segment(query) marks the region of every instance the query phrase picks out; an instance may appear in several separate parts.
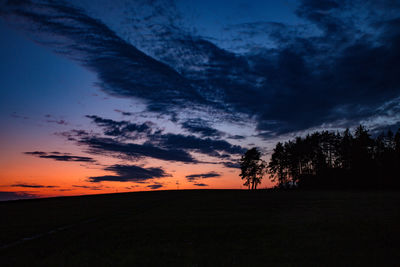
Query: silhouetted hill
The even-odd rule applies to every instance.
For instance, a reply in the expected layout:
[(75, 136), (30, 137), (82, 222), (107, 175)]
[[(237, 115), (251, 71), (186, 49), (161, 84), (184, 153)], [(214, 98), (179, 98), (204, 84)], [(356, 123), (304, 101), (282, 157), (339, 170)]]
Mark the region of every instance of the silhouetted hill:
[(320, 266), (364, 266), (368, 265), (393, 266), (398, 265), (398, 246), (400, 242), (399, 217), (400, 195), (396, 192), (363, 192), (303, 191), (185, 190), (129, 193), (15, 201), (0, 203), (0, 248), (0, 266), (32, 265), (37, 266), (111, 266), (117, 265), (144, 266), (303, 266), (315, 265)]

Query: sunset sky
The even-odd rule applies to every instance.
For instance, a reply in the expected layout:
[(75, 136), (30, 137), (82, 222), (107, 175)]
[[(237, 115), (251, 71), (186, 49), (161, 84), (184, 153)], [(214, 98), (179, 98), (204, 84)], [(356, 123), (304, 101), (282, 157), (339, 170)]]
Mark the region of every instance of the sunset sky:
[[(0, 199), (6, 199), (152, 190), (208, 188), (243, 188), (237, 161), (247, 148), (258, 147), (267, 161), (276, 142), (317, 130), (342, 130), (363, 123), (374, 132), (389, 128), (396, 130), (400, 125), (400, 2), (393, 0), (331, 0), (229, 1), (99, 0), (67, 1), (33, 0), (5, 1), (0, 2)], [(266, 175), (260, 188), (273, 186)]]

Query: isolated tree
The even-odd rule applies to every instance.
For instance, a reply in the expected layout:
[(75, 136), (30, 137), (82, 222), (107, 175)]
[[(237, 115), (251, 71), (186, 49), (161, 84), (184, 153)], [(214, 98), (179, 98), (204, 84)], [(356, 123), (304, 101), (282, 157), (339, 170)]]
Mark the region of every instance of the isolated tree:
[(240, 162), (241, 171), (240, 176), (245, 181), (244, 185), (250, 189), (255, 190), (258, 184), (260, 184), (264, 173), (265, 167), (264, 163), (261, 159), (261, 154), (256, 147), (246, 150), (246, 153), (241, 157)]

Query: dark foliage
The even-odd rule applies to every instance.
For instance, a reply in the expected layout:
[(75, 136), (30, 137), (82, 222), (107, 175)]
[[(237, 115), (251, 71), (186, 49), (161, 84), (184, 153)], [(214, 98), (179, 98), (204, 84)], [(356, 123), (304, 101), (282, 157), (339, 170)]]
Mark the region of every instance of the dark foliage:
[(264, 163), (261, 159), (261, 153), (255, 147), (246, 151), (246, 153), (241, 157), (240, 162), (241, 173), (240, 174), (241, 178), (245, 181), (244, 185), (253, 190), (257, 189), (257, 185), (261, 183), (262, 178), (265, 171), (265, 167)]
[(400, 187), (400, 180), (398, 176), (400, 169), (400, 128), (395, 135), (390, 130), (386, 133), (382, 132), (378, 137), (372, 138), (365, 126), (359, 125), (353, 135), (348, 129), (342, 133), (337, 133), (325, 131), (312, 133), (304, 138), (299, 137), (284, 143), (277, 143), (268, 166), (268, 170), (273, 181), (277, 181), (277, 186), (286, 188), (297, 184), (301, 188), (324, 188), (328, 189), (351, 188), (355, 189), (375, 188), (379, 189)]

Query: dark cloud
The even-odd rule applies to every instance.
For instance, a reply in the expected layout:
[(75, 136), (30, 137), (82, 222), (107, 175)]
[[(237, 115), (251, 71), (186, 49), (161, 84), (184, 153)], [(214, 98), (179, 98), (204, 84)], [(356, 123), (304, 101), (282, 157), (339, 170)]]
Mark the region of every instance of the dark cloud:
[(399, 80), (394, 73), (400, 70), (393, 60), (399, 57), (399, 36), (383, 40), (382, 36), (377, 34), (377, 29), (373, 28), (370, 23), (377, 20), (385, 24), (389, 23), (383, 14), (379, 15), (380, 10), (374, 15), (370, 17), (363, 6), (357, 1), (303, 1), (297, 13), (312, 24), (317, 26), (319, 30), (314, 32), (314, 36), (303, 36), (299, 30), (295, 39), (285, 35), (279, 36), (279, 46), (270, 54), (267, 50), (249, 57), (256, 71), (263, 71), (266, 75), (265, 94), (264, 99), (270, 99), (274, 102), (267, 102), (263, 109), (259, 108), (258, 129), (268, 137), (320, 125), (327, 122), (334, 122), (338, 120), (347, 120), (354, 124), (374, 114), (379, 106), (399, 95)]
[[(346, 26), (341, 24), (343, 21), (335, 19), (331, 14), (333, 10), (340, 8), (340, 6), (344, 1), (334, 1), (326, 0), (328, 1), (308, 0), (303, 0), (296, 12), (300, 16), (306, 18), (310, 21), (315, 23), (324, 30), (333, 33), (338, 33), (339, 30), (344, 30), (342, 29)], [(338, 2), (343, 2), (339, 4)]]
[(123, 111), (118, 109), (114, 109), (114, 111), (120, 113), (125, 116), (130, 116), (134, 115), (134, 113)]
[(224, 162), (222, 163), (225, 167), (230, 168), (238, 168), (238, 169), (240, 168), (240, 164), (236, 162)]
[(65, 138), (70, 141), (78, 141), (81, 139), (89, 136), (89, 134), (88, 132), (84, 130), (80, 130), (72, 129), (73, 130), (62, 132), (57, 132), (54, 134), (62, 137)]
[(163, 187), (163, 185), (161, 184), (151, 184), (153, 185), (149, 185), (146, 187), (153, 189), (153, 190), (156, 189)]
[(140, 124), (131, 123), (127, 121), (117, 121), (103, 118), (98, 116), (92, 115), (86, 117), (91, 119), (94, 123), (103, 128), (104, 128), (104, 134), (109, 136), (128, 137), (132, 137), (133, 134), (136, 137), (142, 136), (142, 134), (150, 134), (151, 130), (152, 122), (147, 122)]
[(207, 172), (209, 173), (198, 174), (194, 174), (188, 175), (186, 176), (187, 180), (192, 182), (193, 181), (200, 179), (213, 178), (218, 177), (222, 176), (221, 175), (215, 172)]
[(54, 123), (60, 125), (69, 125), (69, 123), (63, 119), (58, 119), (53, 116), (49, 114), (46, 114), (45, 116), (47, 124), (48, 123)]
[[(125, 121), (117, 121), (92, 115), (87, 117), (93, 120), (93, 122), (102, 128), (104, 135), (112, 136), (114, 138), (103, 138), (95, 135), (81, 134), (77, 136), (73, 133), (69, 134), (65, 134), (69, 139), (77, 140), (79, 144), (83, 144), (89, 146), (90, 152), (102, 154), (109, 154), (110, 152), (127, 157), (137, 158), (148, 157), (171, 161), (178, 161), (192, 163), (198, 163), (188, 152), (192, 151), (223, 159), (230, 158), (231, 155), (238, 155), (244, 153), (245, 149), (239, 146), (231, 144), (224, 140), (219, 140), (191, 135), (164, 133), (160, 130), (152, 129), (153, 124), (149, 122), (141, 124), (137, 124)], [(146, 140), (144, 144), (127, 143), (122, 141), (120, 137), (130, 140), (135, 140), (139, 138)], [(133, 133), (132, 135), (127, 133)]]
[(64, 120), (60, 119), (61, 120), (46, 120), (46, 122), (51, 123), (55, 123), (59, 125), (68, 125), (69, 123)]
[(25, 192), (14, 192), (4, 191), (0, 191), (0, 201), (16, 200), (25, 199), (29, 199), (36, 198), (37, 196), (33, 194)]
[(62, 161), (81, 162), (95, 162), (94, 158), (78, 156), (70, 155), (69, 153), (51, 152), (33, 151), (35, 152), (24, 152), (24, 154), (29, 155), (35, 156), (41, 158), (52, 159), (58, 161)]
[(375, 129), (370, 132), (373, 136), (378, 136), (380, 134), (384, 132), (391, 131), (394, 133), (396, 133), (399, 129), (400, 131), (400, 122), (398, 122), (394, 124), (391, 124), (383, 126), (379, 125), (380, 126), (376, 126), (373, 128)]
[(209, 186), (207, 184), (201, 183), (194, 183), (193, 185), (201, 187)]
[[(151, 16), (132, 21), (132, 36), (141, 36), (131, 42), (126, 41), (99, 20), (88, 16), (83, 11), (62, 2), (40, 1), (40, 6), (34, 1), (8, 1), (1, 9), (1, 15), (35, 33), (47, 35), (35, 39), (53, 47), (56, 51), (76, 60), (96, 73), (103, 90), (114, 95), (145, 99), (149, 110), (165, 114), (203, 107), (210, 111), (210, 116), (232, 114), (236, 117), (243, 115), (255, 118), (260, 135), (266, 138), (344, 120), (355, 123), (375, 115), (378, 108), (399, 95), (400, 75), (400, 33), (398, 29), (400, 18), (400, 4), (391, 0), (378, 1), (368, 0), (332, 0), (326, 1), (304, 0), (299, 3), (296, 13), (302, 20), (304, 24), (288, 25), (283, 23), (261, 22), (237, 25), (238, 37), (245, 41), (248, 36), (263, 35), (264, 46), (254, 47), (248, 42), (244, 44), (249, 46), (245, 54), (221, 49), (213, 43), (181, 29), (177, 26), (167, 22), (169, 17), (156, 24), (152, 16), (172, 16), (162, 9), (168, 4), (157, 6)], [(210, 137), (218, 132), (209, 127), (189, 124), (183, 125), (186, 130)], [(171, 136), (163, 138), (174, 140), (195, 141), (192, 137)], [(195, 148), (188, 148), (208, 154), (213, 154), (200, 144)]]
[[(1, 7), (0, 14), (32, 33), (42, 33), (31, 36), (37, 41), (50, 46), (57, 52), (75, 60), (97, 73), (99, 84), (105, 91), (114, 95), (125, 96), (131, 96), (149, 100), (154, 109), (177, 105), (186, 105), (189, 98), (200, 102), (203, 98), (190, 83), (190, 82), (173, 69), (165, 64), (153, 59), (122, 39), (102, 22), (87, 15), (80, 9), (74, 7), (63, 1), (35, 1), (24, 0), (20, 1), (9, 1)], [(63, 37), (61, 42), (58, 37)]]
[(85, 137), (79, 140), (79, 144), (89, 146), (90, 152), (109, 156), (111, 152), (111, 154), (128, 158), (134, 158), (136, 159), (144, 157), (149, 157), (169, 161), (176, 161), (188, 163), (195, 163), (197, 162), (190, 154), (185, 151), (181, 149), (171, 148), (166, 149), (155, 146), (149, 143), (142, 144), (126, 143), (120, 142), (111, 138), (102, 138), (94, 136), (90, 137)]
[(165, 172), (162, 168), (144, 168), (139, 166), (131, 165), (114, 165), (107, 167), (103, 170), (109, 171), (115, 173), (115, 175), (107, 175), (103, 176), (89, 177), (89, 181), (92, 182), (112, 181), (123, 182), (141, 182), (152, 179), (166, 177), (171, 176)]
[(125, 189), (132, 190), (137, 188), (138, 187), (140, 186), (138, 185), (134, 185), (126, 187), (125, 188)]
[(183, 122), (181, 126), (186, 130), (192, 133), (197, 133), (201, 135), (203, 137), (208, 137), (219, 138), (223, 136), (225, 134), (220, 131), (216, 129), (211, 127), (207, 122), (201, 119), (191, 119), (184, 122)]
[(151, 136), (151, 142), (160, 146), (168, 148), (172, 148), (185, 150), (189, 150), (205, 154), (210, 156), (222, 158), (227, 158), (225, 153), (230, 154), (240, 155), (247, 150), (237, 145), (233, 145), (228, 142), (224, 140), (216, 140), (208, 138), (199, 138), (195, 136), (191, 135), (188, 136), (180, 134), (160, 134)]
[(245, 136), (239, 135), (234, 135), (227, 137), (230, 139), (238, 140), (242, 140), (246, 138)]
[(10, 186), (12, 187), (16, 187), (33, 188), (56, 188), (60, 186), (41, 185), (35, 184), (34, 184), (16, 183), (18, 184), (14, 184)]
[(72, 187), (77, 188), (82, 188), (92, 190), (101, 190), (103, 189), (102, 186), (94, 186), (78, 185), (72, 185)]

